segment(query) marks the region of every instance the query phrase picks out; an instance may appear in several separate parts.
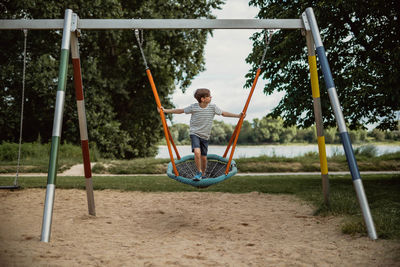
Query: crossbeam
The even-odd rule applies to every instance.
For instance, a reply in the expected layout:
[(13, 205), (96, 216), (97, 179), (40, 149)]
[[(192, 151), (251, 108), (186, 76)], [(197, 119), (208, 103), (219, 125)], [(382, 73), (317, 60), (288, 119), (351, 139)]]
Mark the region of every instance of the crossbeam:
[[(180, 29), (303, 29), (304, 25), (300, 19), (78, 19), (77, 28), (84, 30), (132, 29), (163, 29), (167, 30)], [(16, 30), (20, 29), (39, 30), (49, 30), (53, 29), (62, 31), (64, 20), (60, 19), (33, 19), (31, 20), (0, 20), (0, 30)]]

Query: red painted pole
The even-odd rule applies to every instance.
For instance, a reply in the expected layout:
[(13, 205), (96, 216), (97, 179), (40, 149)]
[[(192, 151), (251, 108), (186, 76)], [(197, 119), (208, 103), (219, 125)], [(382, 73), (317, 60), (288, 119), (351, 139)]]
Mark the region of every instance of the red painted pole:
[(79, 50), (78, 39), (75, 33), (71, 33), (71, 54), (73, 66), (73, 70), (74, 84), (76, 96), (79, 124), (81, 142), (81, 146), (83, 158), (84, 169), (84, 173), (86, 180), (86, 186), (89, 215), (95, 215), (95, 209), (91, 169), (89, 147), (87, 124), (85, 106), (83, 90), (83, 85), (81, 71), (81, 66), (79, 54)]

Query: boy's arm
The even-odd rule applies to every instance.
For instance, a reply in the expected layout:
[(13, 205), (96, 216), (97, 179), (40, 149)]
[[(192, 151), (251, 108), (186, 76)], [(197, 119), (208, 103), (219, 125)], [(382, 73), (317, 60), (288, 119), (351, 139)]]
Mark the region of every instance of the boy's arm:
[[(161, 108), (165, 114), (166, 113), (180, 114), (184, 113), (184, 109), (166, 109), (162, 107)], [(157, 109), (159, 112), (158, 106)]]
[(231, 113), (229, 112), (223, 111), (222, 114), (222, 116), (227, 117), (231, 117), (240, 118), (242, 116), (243, 112), (242, 112), (238, 114)]

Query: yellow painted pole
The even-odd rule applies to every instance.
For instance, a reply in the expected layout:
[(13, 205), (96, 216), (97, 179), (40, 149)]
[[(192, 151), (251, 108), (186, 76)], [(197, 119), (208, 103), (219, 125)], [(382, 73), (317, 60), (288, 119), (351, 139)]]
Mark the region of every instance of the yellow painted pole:
[(318, 76), (316, 57), (314, 47), (314, 43), (310, 31), (306, 31), (306, 36), (308, 52), (308, 60), (310, 72), (310, 76), (314, 109), (315, 121), (316, 122), (317, 134), (318, 147), (321, 173), (323, 193), (324, 195), (324, 203), (329, 206), (329, 186), (328, 167), (327, 162), (325, 140), (323, 126), (322, 113)]

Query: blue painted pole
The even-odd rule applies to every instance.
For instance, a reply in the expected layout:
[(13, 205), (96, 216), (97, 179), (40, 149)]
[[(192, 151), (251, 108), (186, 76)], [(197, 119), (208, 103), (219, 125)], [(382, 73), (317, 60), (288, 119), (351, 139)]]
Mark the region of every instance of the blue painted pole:
[(307, 8), (306, 13), (316, 47), (316, 50), (323, 73), (325, 82), (328, 92), (332, 108), (333, 108), (335, 116), (338, 126), (341, 139), (344, 149), (353, 182), (364, 219), (370, 239), (376, 240), (377, 236), (375, 228), (366, 196), (354, 153), (341, 108), (329, 65), (319, 31), (313, 10), (312, 8)]

